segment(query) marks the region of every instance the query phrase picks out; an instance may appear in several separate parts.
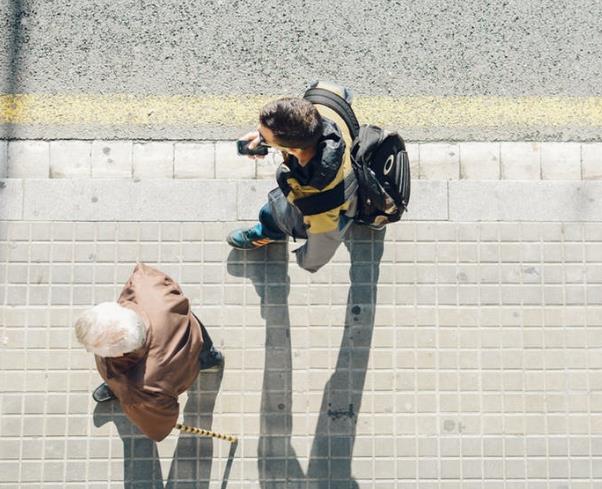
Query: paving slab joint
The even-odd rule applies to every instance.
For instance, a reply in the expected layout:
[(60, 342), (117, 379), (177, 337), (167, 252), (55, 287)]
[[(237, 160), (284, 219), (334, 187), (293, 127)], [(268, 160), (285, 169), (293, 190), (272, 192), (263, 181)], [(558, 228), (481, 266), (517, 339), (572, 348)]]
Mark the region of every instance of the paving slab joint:
[[(282, 160), (279, 154), (270, 154), (264, 159), (253, 160), (237, 154), (234, 140), (207, 141), (194, 141), (78, 140), (13, 140), (0, 142), (0, 178), (108, 178), (145, 179), (149, 178), (180, 179), (272, 179), (276, 169)], [(602, 142), (490, 142), (466, 141), (462, 142), (410, 142), (407, 146), (413, 178), (427, 180), (602, 180)]]

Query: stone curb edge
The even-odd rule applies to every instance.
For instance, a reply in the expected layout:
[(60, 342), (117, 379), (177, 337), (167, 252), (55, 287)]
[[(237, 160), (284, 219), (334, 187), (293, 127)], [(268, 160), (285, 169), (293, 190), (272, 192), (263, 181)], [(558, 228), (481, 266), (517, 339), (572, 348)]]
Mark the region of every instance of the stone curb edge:
[[(18, 220), (35, 221), (166, 221), (215, 222), (255, 220), (268, 192), (275, 184), (270, 180), (185, 180), (152, 179), (136, 181), (124, 179), (0, 179), (0, 221)], [(430, 181), (418, 180), (413, 183), (409, 210), (403, 220), (467, 222), (489, 221), (564, 222), (602, 222), (602, 181), (489, 181)]]
[[(0, 178), (113, 178), (136, 179), (154, 178), (179, 179), (273, 179), (275, 170), (280, 161), (278, 156), (271, 154), (263, 160), (253, 160), (236, 155), (234, 141), (184, 141), (84, 140), (1, 140), (0, 145)], [(435, 143), (408, 143), (408, 150), (414, 178), (430, 180), (602, 180), (602, 143), (556, 142), (469, 142), (451, 143), (439, 142)]]

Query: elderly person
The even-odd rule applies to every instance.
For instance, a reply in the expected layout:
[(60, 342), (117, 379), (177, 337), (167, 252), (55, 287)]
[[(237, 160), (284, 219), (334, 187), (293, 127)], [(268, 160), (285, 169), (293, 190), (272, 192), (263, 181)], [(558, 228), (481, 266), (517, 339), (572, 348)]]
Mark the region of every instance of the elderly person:
[(222, 364), (224, 358), (214, 348), (205, 328), (191, 311), (189, 303), (176, 282), (162, 272), (144, 264), (138, 263), (116, 302), (102, 303), (88, 310), (76, 321), (75, 328), (77, 339), (89, 351), (95, 354), (98, 371), (105, 382), (94, 391), (93, 397), (98, 403), (117, 398), (127, 416), (146, 436), (159, 442), (168, 435), (176, 423), (179, 412), (178, 395), (187, 390), (201, 370)]

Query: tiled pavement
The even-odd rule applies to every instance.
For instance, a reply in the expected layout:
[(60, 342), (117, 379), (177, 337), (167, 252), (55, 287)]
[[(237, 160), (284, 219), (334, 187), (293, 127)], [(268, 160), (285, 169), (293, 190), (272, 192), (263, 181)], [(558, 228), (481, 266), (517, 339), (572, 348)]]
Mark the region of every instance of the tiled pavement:
[[(407, 221), (390, 227), (384, 235), (356, 228), (330, 264), (312, 276), (289, 261), (283, 245), (250, 253), (230, 252), (222, 239), (236, 223), (230, 216), (223, 222), (141, 222), (48, 221), (43, 217), (0, 222), (0, 488), (209, 488), (347, 488), (578, 489), (602, 487), (602, 221), (602, 214), (590, 216), (590, 222), (577, 222), (578, 209), (547, 223), (541, 214), (524, 223), (493, 205), (471, 220)], [(114, 299), (137, 259), (156, 265), (179, 281), (227, 359), (224, 372), (204, 373), (182, 401), (184, 422), (240, 436), (239, 446), (175, 433), (156, 446), (137, 434), (115, 405), (98, 409), (89, 394), (99, 381), (91, 356), (77, 345), (70, 326), (81, 309), (100, 301)], [(250, 213), (255, 204), (243, 199), (237, 211)], [(466, 193), (466, 209), (484, 207)], [(52, 210), (66, 213), (59, 198)], [(39, 210), (50, 203), (40, 194)], [(497, 199), (498, 189), (486, 195)], [(425, 210), (417, 218), (429, 219)]]

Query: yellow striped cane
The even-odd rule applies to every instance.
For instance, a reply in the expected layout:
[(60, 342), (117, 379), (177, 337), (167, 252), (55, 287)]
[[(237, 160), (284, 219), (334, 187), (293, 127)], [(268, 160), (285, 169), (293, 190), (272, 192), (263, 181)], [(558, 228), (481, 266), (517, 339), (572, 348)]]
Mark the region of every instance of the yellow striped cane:
[(232, 443), (237, 443), (238, 439), (232, 435), (224, 434), (211, 431), (200, 428), (178, 423), (175, 426), (175, 428), (183, 432), (195, 434), (201, 436), (206, 436), (228, 441)]

